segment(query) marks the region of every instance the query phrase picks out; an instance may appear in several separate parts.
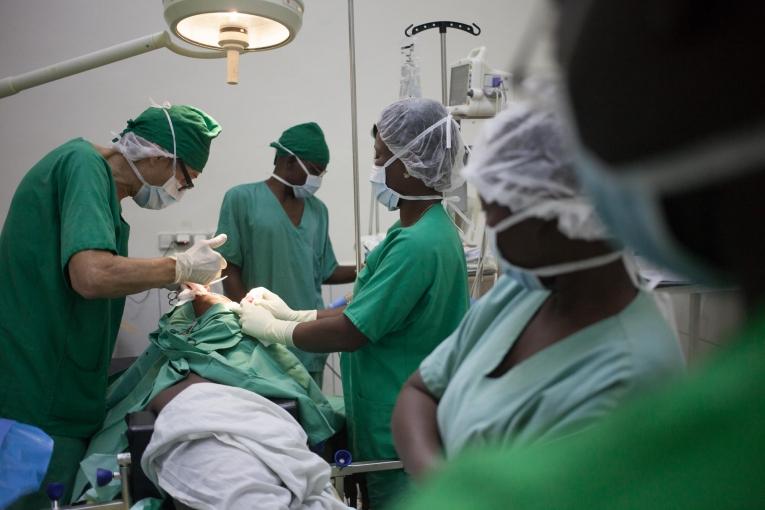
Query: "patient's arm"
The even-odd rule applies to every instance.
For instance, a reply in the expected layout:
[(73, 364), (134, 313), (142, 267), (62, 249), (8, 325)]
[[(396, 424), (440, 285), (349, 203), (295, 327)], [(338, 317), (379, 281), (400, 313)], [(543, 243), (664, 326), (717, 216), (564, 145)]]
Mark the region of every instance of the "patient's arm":
[(157, 416), (165, 406), (176, 396), (193, 384), (209, 382), (213, 382), (191, 372), (186, 378), (172, 386), (169, 387), (163, 390), (152, 399), (147, 407), (147, 409), (152, 411)]

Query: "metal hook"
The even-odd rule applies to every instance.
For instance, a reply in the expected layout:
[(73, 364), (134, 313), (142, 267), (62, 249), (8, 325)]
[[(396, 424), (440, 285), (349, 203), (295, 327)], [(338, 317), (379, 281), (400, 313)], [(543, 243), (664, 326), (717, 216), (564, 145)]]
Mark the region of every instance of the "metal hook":
[(471, 26), (464, 23), (452, 21), (436, 21), (434, 22), (429, 22), (421, 24), (416, 27), (412, 24), (405, 28), (404, 33), (406, 37), (410, 37), (422, 31), (433, 28), (438, 28), (440, 32), (445, 33), (448, 28), (457, 29), (464, 31), (472, 35), (477, 36), (482, 32), (480, 27), (473, 22)]

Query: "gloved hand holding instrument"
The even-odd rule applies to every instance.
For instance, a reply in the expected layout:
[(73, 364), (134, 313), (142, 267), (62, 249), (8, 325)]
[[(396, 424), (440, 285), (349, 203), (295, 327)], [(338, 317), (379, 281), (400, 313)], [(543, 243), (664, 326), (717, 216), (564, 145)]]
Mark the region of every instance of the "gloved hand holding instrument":
[(176, 267), (175, 284), (190, 282), (206, 285), (216, 278), (227, 265), (226, 260), (218, 253), (214, 249), (223, 245), (227, 239), (226, 234), (221, 234), (211, 239), (198, 241), (186, 251), (169, 256), (176, 260)]

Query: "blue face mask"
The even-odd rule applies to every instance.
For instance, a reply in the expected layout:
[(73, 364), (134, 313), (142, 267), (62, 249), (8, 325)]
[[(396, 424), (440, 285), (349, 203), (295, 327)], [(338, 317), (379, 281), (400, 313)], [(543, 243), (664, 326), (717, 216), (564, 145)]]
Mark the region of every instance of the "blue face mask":
[(296, 198), (306, 198), (314, 195), (320, 188), (322, 181), (322, 176), (312, 175), (307, 169), (303, 161), (290, 150), (277, 142), (274, 143), (278, 144), (283, 150), (293, 155), (306, 175), (306, 180), (304, 184), (296, 185), (288, 182), (284, 179), (273, 172), (271, 176), (283, 184), (293, 189), (293, 193)]
[(402, 195), (388, 187), (386, 183), (386, 175), (385, 168), (395, 161), (396, 157), (394, 156), (383, 166), (378, 166), (374, 165), (370, 175), (370, 181), (373, 193), (377, 201), (383, 205), (390, 211), (394, 211), (398, 209), (400, 199), (411, 200), (440, 200), (444, 198), (443, 195), (435, 195), (413, 196)]
[(546, 286), (542, 283), (541, 278), (576, 272), (609, 264), (623, 257), (621, 252), (615, 252), (584, 259), (535, 268), (523, 268), (509, 262), (503, 254), (497, 243), (497, 235), (517, 224), (532, 217), (533, 207), (526, 211), (515, 214), (502, 220), (492, 227), (487, 225), (486, 228), (489, 246), (497, 259), (500, 271), (504, 274), (514, 279), (525, 288), (529, 290), (547, 290)]
[(162, 186), (155, 186), (148, 183), (139, 172), (133, 161), (126, 158), (126, 160), (136, 176), (142, 182), (142, 186), (133, 198), (136, 204), (142, 208), (156, 210), (163, 209), (179, 201), (186, 190), (180, 190), (180, 186), (175, 176), (175, 172)]
[(584, 149), (579, 148), (575, 162), (579, 176), (589, 192), (599, 216), (612, 232), (639, 255), (666, 269), (690, 279), (694, 283), (714, 285), (729, 285), (731, 281), (718, 271), (703, 263), (677, 242), (667, 226), (661, 206), (659, 193), (636, 178), (621, 178), (606, 170), (595, 158), (588, 155)]

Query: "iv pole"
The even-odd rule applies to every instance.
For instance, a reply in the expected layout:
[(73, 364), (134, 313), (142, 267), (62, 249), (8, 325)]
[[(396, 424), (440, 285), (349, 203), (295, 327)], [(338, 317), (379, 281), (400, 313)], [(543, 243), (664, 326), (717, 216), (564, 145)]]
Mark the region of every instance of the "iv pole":
[[(472, 22), (472, 26), (465, 23), (450, 21), (435, 21), (421, 24), (416, 26), (410, 25), (405, 29), (404, 33), (407, 37), (411, 37), (422, 31), (438, 27), (440, 38), (441, 72), (441, 81), (442, 103), (445, 107), (449, 106), (448, 100), (446, 48), (446, 33), (449, 28), (461, 30), (475, 36), (480, 35), (481, 31), (480, 27), (476, 24)], [(481, 256), (477, 267), (474, 282), (469, 294), (477, 299), (483, 280), (484, 259), (483, 255), (486, 249), (486, 235), (484, 231), (481, 242)]]
[(351, 109), (352, 164), (353, 176), (354, 231), (354, 235), (357, 275), (360, 272), (362, 264), (362, 249), (360, 239), (360, 212), (359, 189), (358, 160), (357, 117), (356, 76), (355, 43), (354, 20), (354, 7), (353, 0), (348, 0), (348, 12), (350, 83)]
[(407, 37), (411, 37), (422, 31), (438, 27), (440, 36), (441, 68), (441, 78), (442, 104), (448, 107), (447, 83), (446, 68), (447, 70), (446, 57), (446, 33), (448, 28), (461, 30), (476, 36), (480, 35), (481, 31), (480, 27), (474, 23), (471, 25), (464, 23), (452, 21), (435, 21), (422, 24), (416, 26), (410, 25), (405, 29), (404, 33)]
[[(350, 80), (351, 114), (351, 132), (354, 220), (354, 237), (357, 273), (362, 268), (362, 248), (360, 239), (361, 233), (360, 216), (358, 144), (356, 70), (354, 0), (348, 0), (349, 70)], [(450, 21), (438, 21), (416, 26), (411, 25), (405, 29), (405, 34), (408, 38), (421, 31), (438, 27), (441, 35), (441, 52), (442, 100), (445, 106), (447, 104), (446, 67), (446, 50), (445, 37), (447, 28), (455, 28), (470, 33), (475, 36), (481, 34), (481, 29), (475, 24), (469, 25), (462, 23)]]

